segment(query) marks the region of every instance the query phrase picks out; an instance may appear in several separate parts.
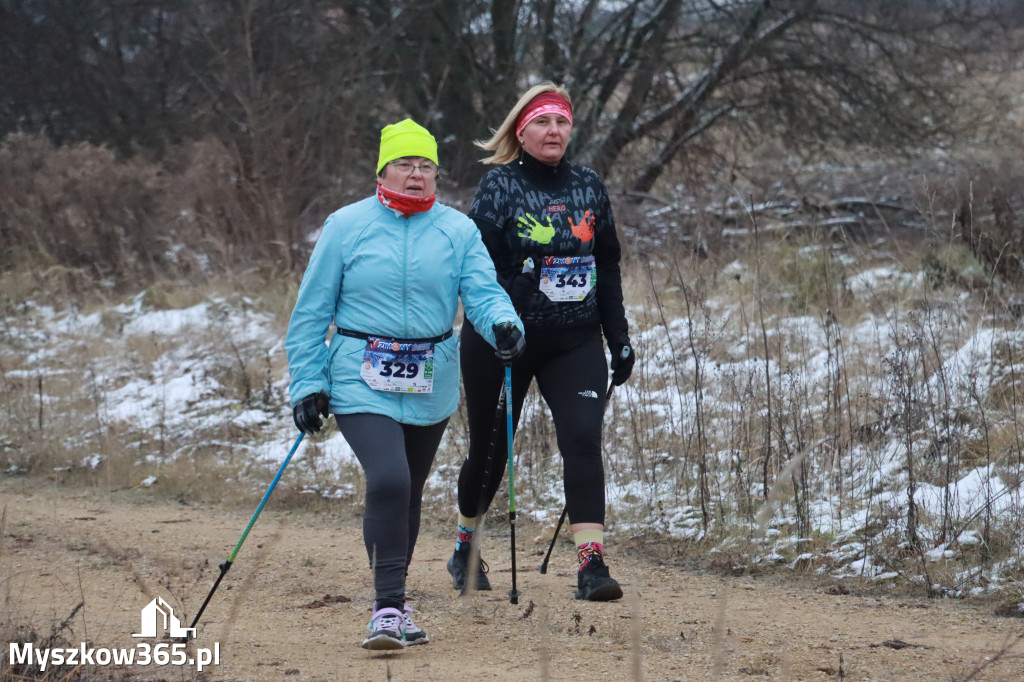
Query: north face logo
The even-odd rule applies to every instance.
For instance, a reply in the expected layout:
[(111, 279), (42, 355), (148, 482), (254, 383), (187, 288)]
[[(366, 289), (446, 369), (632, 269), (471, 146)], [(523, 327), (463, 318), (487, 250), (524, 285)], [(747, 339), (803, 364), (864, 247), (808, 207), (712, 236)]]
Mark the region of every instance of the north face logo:
[(595, 399), (599, 397), (596, 392), (592, 390), (579, 391), (579, 395), (585, 398), (593, 398)]

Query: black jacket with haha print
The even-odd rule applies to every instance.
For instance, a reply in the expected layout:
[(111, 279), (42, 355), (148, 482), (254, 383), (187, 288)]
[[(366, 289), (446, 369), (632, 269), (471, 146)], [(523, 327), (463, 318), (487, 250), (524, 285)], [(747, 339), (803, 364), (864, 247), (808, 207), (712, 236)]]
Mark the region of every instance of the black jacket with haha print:
[(593, 170), (563, 161), (554, 167), (541, 163), (523, 151), (520, 159), (493, 169), (482, 178), (469, 214), (480, 230), (483, 241), (494, 262), (500, 284), (508, 291), (514, 277), (522, 272), (524, 261), (532, 256), (539, 276), (544, 257), (594, 256), (596, 284), (580, 301), (553, 301), (535, 285), (530, 287), (528, 296), (512, 299), (527, 329), (567, 329), (601, 325), (606, 339), (625, 343), (628, 331), (623, 304), (620, 268), (621, 253), (608, 193), (598, 175)]

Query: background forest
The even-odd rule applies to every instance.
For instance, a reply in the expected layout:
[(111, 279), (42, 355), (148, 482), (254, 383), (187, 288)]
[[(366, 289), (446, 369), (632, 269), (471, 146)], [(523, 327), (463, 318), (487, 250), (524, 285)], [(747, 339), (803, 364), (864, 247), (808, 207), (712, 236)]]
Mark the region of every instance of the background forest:
[[(323, 218), (334, 209), (371, 193), (380, 127), (408, 115), (427, 126), (440, 142), (440, 200), (465, 210), (484, 168), (471, 141), (486, 136), (524, 89), (545, 78), (566, 84), (576, 105), (570, 158), (598, 170), (610, 189), (625, 250), (626, 298), (640, 359), (632, 381), (614, 394), (606, 430), (611, 528), (618, 542), (733, 572), (776, 566), (887, 580), (937, 595), (1008, 594), (1008, 604), (1024, 602), (1024, 440), (1019, 358), (1024, 354), (1024, 249), (1021, 134), (1024, 123), (1020, 37), (1024, 6), (1008, 0), (573, 0), (174, 0), (0, 0), (0, 477), (33, 477), (116, 492), (143, 489), (177, 499), (222, 499), (224, 485), (257, 498), (293, 439), (282, 338), (298, 281)], [(358, 469), (334, 429), (327, 429), (289, 470), (275, 503), (360, 499)], [(561, 509), (559, 462), (550, 425), (533, 397), (517, 439), (522, 511), (543, 522)], [(454, 473), (465, 449), (465, 421), (457, 414), (438, 459), (427, 500), (444, 528), (454, 516)]]

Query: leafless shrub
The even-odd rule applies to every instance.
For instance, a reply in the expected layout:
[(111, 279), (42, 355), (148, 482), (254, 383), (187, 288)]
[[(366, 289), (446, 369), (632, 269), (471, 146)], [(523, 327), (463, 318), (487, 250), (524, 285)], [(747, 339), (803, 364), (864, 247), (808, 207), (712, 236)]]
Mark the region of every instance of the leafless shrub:
[(123, 160), (109, 150), (84, 143), (58, 148), (39, 135), (12, 134), (0, 142), (0, 271), (8, 281), (26, 280), (23, 290), (40, 289), (74, 295), (144, 288), (155, 282), (204, 282), (257, 267), (293, 271), (293, 251), (305, 249), (298, 236), (300, 207), (288, 198), (294, 195), (285, 185), (270, 187), (265, 179), (248, 173), (238, 152), (215, 140), (197, 141), (172, 150), (159, 166), (139, 156)]
[(109, 150), (84, 143), (66, 147), (55, 147), (41, 137), (17, 134), (6, 137), (0, 145), (0, 234), (6, 247), (0, 255), (0, 263), (7, 269), (28, 258), (40, 272), (52, 266), (87, 269), (94, 279), (117, 278), (145, 279), (158, 269), (164, 258), (165, 241), (156, 229), (158, 200), (161, 190), (158, 168), (142, 160), (120, 161)]

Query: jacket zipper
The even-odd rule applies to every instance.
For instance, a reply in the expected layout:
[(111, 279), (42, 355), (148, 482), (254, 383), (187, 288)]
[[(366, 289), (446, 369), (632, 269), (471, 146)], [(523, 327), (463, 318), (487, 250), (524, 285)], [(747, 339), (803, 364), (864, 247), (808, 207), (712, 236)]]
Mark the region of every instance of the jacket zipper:
[[(409, 331), (407, 314), (408, 306), (408, 257), (409, 247), (408, 243), (410, 219), (406, 217), (402, 218), (403, 224), (403, 247), (402, 270), (402, 308), (403, 334), (406, 338), (410, 336)], [(400, 394), (400, 410), (402, 417), (403, 424), (406, 416), (405, 411), (405, 399), (403, 394)]]

